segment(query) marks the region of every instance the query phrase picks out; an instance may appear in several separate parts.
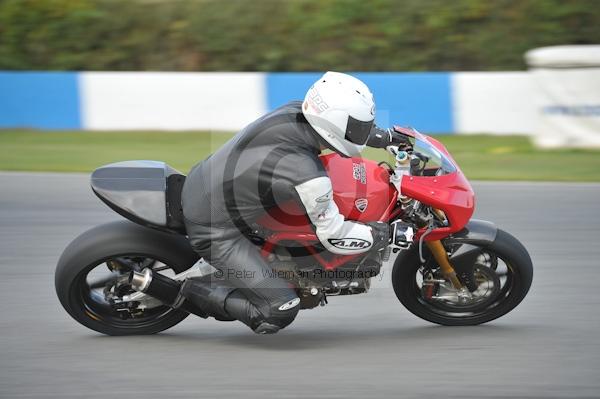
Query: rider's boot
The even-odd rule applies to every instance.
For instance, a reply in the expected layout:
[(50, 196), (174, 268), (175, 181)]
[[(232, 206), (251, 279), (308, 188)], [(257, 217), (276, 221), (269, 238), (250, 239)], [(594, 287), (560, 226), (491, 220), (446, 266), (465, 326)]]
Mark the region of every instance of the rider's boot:
[(212, 281), (203, 279), (194, 278), (186, 280), (182, 285), (180, 293), (184, 297), (198, 308), (208, 317), (213, 317), (220, 321), (232, 321), (236, 319), (228, 315), (225, 309), (225, 301), (230, 294), (236, 289), (220, 281)]
[[(297, 315), (300, 299), (290, 290), (279, 290), (274, 288), (262, 289), (259, 296), (251, 289), (241, 289), (233, 287), (222, 281), (211, 281), (207, 279), (190, 279), (183, 284), (181, 294), (204, 312), (218, 320), (238, 320), (249, 326), (255, 333), (264, 334), (275, 333), (290, 324)], [(255, 301), (248, 300), (248, 296), (252, 296)]]

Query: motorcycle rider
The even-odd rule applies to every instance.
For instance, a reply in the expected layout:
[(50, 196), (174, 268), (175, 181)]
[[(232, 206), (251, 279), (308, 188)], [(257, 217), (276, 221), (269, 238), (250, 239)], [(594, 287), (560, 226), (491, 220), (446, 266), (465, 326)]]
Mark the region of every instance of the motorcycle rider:
[[(248, 237), (254, 221), (272, 207), (293, 200), (302, 205), (318, 238), (327, 251), (337, 254), (352, 254), (379, 250), (388, 245), (389, 224), (381, 222), (361, 223), (345, 220), (333, 199), (331, 182), (319, 158), (322, 149), (330, 149), (346, 157), (358, 156), (366, 145), (378, 148), (405, 142), (404, 137), (392, 131), (374, 127), (375, 105), (372, 93), (366, 85), (356, 78), (343, 73), (327, 72), (310, 87), (303, 102), (292, 101), (263, 116), (246, 127), (216, 152), (193, 168), (186, 180), (182, 194), (183, 213), (189, 239), (195, 251), (219, 271), (226, 283), (202, 279), (187, 280), (182, 287), (181, 294), (200, 307), (206, 315), (222, 320), (238, 319), (257, 333), (274, 333), (290, 324), (298, 314), (300, 299), (286, 281), (273, 275), (257, 247)], [(360, 249), (338, 244), (354, 239), (363, 240)]]

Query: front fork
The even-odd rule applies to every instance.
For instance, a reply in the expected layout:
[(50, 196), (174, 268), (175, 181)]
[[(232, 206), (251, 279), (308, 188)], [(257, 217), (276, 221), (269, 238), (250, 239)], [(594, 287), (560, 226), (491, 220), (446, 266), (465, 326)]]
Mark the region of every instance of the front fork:
[(442, 272), (442, 275), (450, 281), (457, 290), (463, 290), (464, 288), (463, 284), (459, 280), (453, 267), (450, 263), (447, 253), (443, 245), (440, 240), (436, 240), (432, 241), (427, 241), (426, 244), (429, 249), (440, 267)]
[[(458, 297), (460, 302), (467, 302), (472, 298), (472, 294), (462, 282), (458, 278), (454, 268), (451, 264), (447, 253), (443, 245), (440, 240), (426, 242), (426, 244), (434, 258), (440, 267), (443, 277), (451, 282), (457, 292)], [(425, 293), (429, 300), (433, 295), (433, 286), (429, 286)]]
[[(459, 279), (454, 268), (451, 264), (445, 248), (440, 240), (434, 240), (430, 241), (425, 241), (425, 243), (429, 249), (437, 263), (440, 267), (443, 277), (450, 281), (455, 289), (458, 291), (460, 296), (464, 296), (469, 292)], [(431, 217), (432, 215), (426, 215), (415, 222), (418, 228), (427, 228), (427, 231), (420, 237), (419, 246), (419, 254), (422, 262), (424, 261), (421, 252), (421, 246), (425, 236), (433, 229), (433, 221)], [(433, 215), (437, 219), (442, 222), (447, 221), (446, 215), (443, 211), (433, 208)], [(395, 232), (393, 236), (393, 242), (397, 241)], [(413, 213), (416, 213), (413, 208)]]

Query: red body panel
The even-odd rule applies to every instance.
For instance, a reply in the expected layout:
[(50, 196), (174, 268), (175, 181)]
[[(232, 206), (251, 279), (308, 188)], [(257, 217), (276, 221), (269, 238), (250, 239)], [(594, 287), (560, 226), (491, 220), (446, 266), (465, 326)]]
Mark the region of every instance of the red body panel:
[[(389, 172), (384, 168), (378, 166), (376, 162), (362, 158), (344, 158), (334, 153), (320, 157), (332, 181), (334, 199), (341, 213), (346, 219), (364, 222), (386, 220), (388, 215), (390, 202), (395, 201), (398, 194), (389, 181)], [(366, 204), (366, 208), (361, 212), (358, 207), (362, 204)]]
[[(394, 126), (394, 130), (405, 135), (426, 140), (449, 158), (456, 168), (456, 173), (433, 177), (415, 176), (404, 176), (401, 182), (401, 188), (402, 194), (443, 211), (450, 222), (448, 227), (435, 229), (425, 237), (425, 241), (430, 241), (442, 239), (452, 233), (460, 231), (470, 219), (475, 209), (475, 200), (474, 193), (470, 184), (450, 154), (441, 142), (431, 137), (421, 134), (413, 129)], [(420, 237), (424, 230), (420, 230), (416, 237)]]
[[(474, 194), (470, 185), (460, 170), (455, 173), (436, 177), (404, 176), (401, 182), (401, 186), (402, 194), (438, 209), (444, 211), (449, 221), (449, 227), (435, 229), (425, 237), (425, 241), (438, 240), (462, 229), (470, 219), (474, 211)], [(424, 232), (420, 231), (417, 237)]]
[[(397, 192), (389, 182), (389, 174), (387, 170), (378, 166), (376, 162), (360, 158), (344, 158), (335, 154), (320, 156), (324, 166), (332, 182), (334, 200), (338, 207), (340, 212), (346, 219), (364, 222), (383, 220), (387, 219), (392, 208), (389, 204), (394, 204), (397, 197)], [(314, 233), (309, 221), (302, 206), (294, 202), (285, 204), (278, 208), (273, 209), (258, 221), (260, 225), (272, 231), (283, 232)]]
[[(358, 158), (344, 158), (336, 154), (329, 154), (320, 157), (331, 179), (333, 187), (333, 198), (343, 216), (347, 219), (363, 222), (388, 220), (398, 215), (400, 210), (397, 204), (398, 192), (389, 182), (389, 173), (387, 169), (379, 166), (374, 161)], [(440, 176), (403, 176), (401, 183), (401, 194), (443, 211), (448, 219), (450, 226), (435, 229), (426, 236), (425, 240), (438, 240), (462, 229), (471, 218), (475, 207), (474, 193), (469, 183), (446, 149), (439, 141), (421, 134), (411, 129), (395, 127), (395, 130), (405, 135), (426, 140), (447, 156), (456, 168), (456, 172)], [(327, 261), (318, 254), (314, 247), (319, 241), (302, 206), (296, 203), (288, 203), (265, 214), (257, 223), (272, 232), (262, 249), (265, 256), (271, 252), (275, 243), (284, 240), (297, 242), (306, 248), (325, 269), (333, 269), (358, 256), (334, 256)], [(424, 233), (420, 230), (417, 237)]]

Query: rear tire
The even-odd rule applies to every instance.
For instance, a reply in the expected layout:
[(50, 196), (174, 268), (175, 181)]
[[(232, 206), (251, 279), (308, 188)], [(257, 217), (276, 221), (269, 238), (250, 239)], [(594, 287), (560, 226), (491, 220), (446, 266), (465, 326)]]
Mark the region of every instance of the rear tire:
[(441, 305), (437, 310), (435, 305), (425, 300), (421, 295), (415, 277), (419, 272), (420, 264), (418, 251), (415, 247), (397, 259), (392, 272), (392, 284), (397, 297), (404, 306), (413, 314), (425, 320), (438, 324), (450, 326), (461, 326), (476, 325), (488, 322), (498, 318), (511, 311), (524, 299), (530, 288), (533, 276), (533, 268), (531, 259), (526, 249), (515, 237), (504, 231), (498, 230), (495, 240), (489, 244), (479, 245), (484, 250), (494, 254), (505, 262), (511, 273), (510, 288), (482, 311), (475, 314), (457, 312), (455, 316)]
[(58, 297), (65, 310), (77, 321), (88, 328), (107, 335), (141, 335), (158, 333), (176, 325), (188, 316), (187, 312), (168, 308), (156, 318), (137, 323), (119, 323), (107, 318), (103, 319), (86, 308), (86, 303), (82, 293), (87, 274), (96, 267), (106, 261), (121, 256), (137, 256), (155, 259), (165, 264), (176, 273), (184, 271), (192, 266), (198, 258), (185, 237), (161, 232), (137, 225), (128, 221), (119, 221), (95, 227), (87, 231), (75, 239), (64, 251), (58, 263), (55, 274), (55, 286)]

